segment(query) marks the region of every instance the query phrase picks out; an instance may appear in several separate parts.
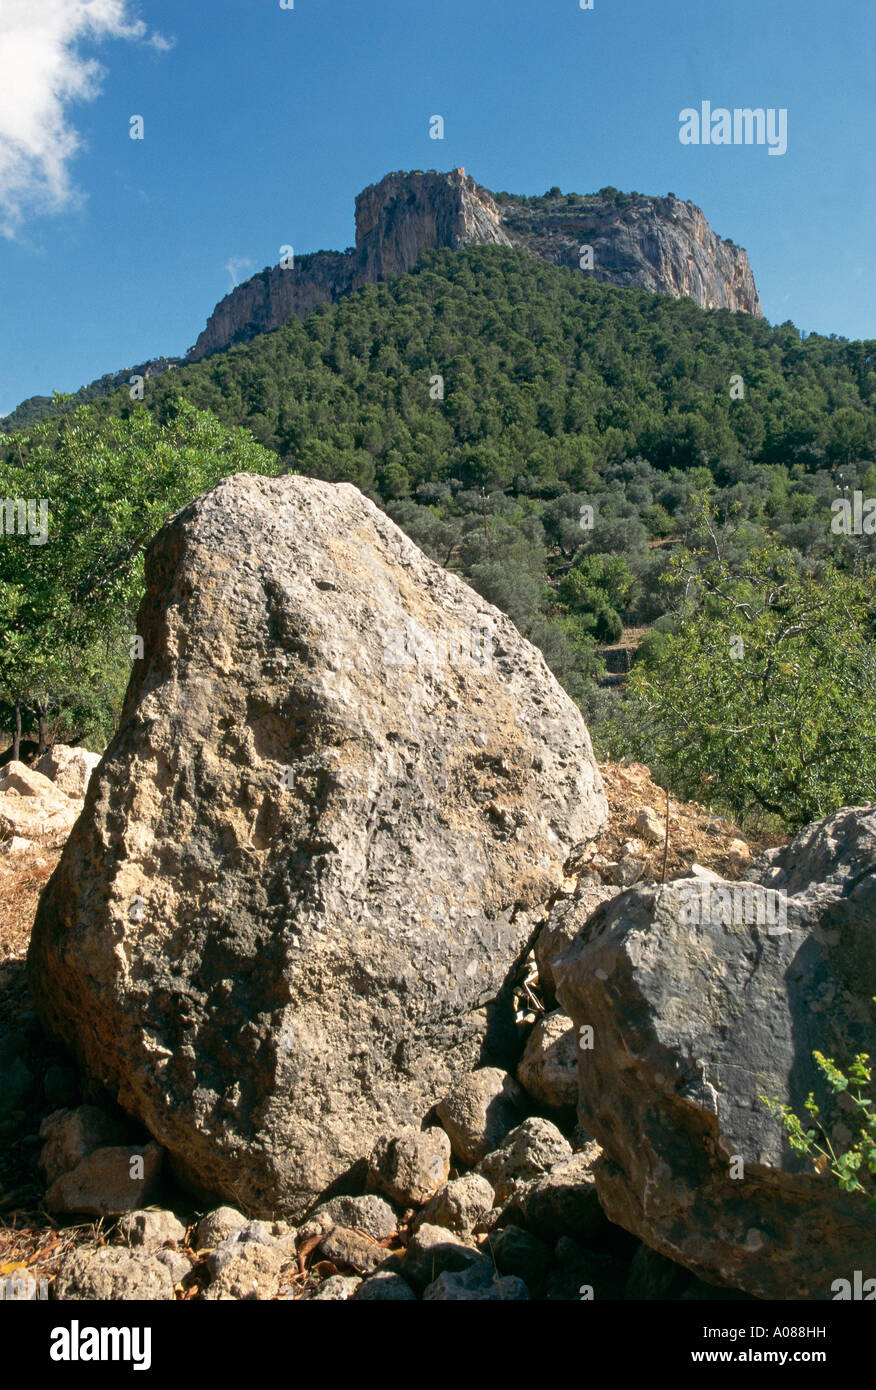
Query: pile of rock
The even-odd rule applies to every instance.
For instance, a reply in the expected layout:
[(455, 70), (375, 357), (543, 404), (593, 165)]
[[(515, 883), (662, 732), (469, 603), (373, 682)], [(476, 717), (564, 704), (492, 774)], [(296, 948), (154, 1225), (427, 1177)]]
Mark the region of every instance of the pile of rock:
[(64, 844), (84, 806), (84, 799), (91, 773), (100, 761), (100, 756), (85, 749), (56, 745), (46, 752), (33, 769), (18, 761), (11, 761), (0, 769), (0, 850), (12, 853), (26, 849), (35, 843), (47, 848), (58, 848)]
[[(290, 1299), (326, 1301), (501, 1301), (611, 1298), (664, 1296), (699, 1296), (699, 1282), (661, 1257), (644, 1255), (635, 1241), (605, 1220), (592, 1173), (600, 1148), (591, 1142), (577, 1152), (557, 1126), (541, 1117), (520, 1118), (527, 1099), (510, 1075), (485, 1067), (464, 1078), (438, 1108), (445, 1127), (410, 1128), (380, 1137), (368, 1159), (364, 1193), (338, 1196), (318, 1203), (296, 1230), (285, 1222), (250, 1220), (238, 1209), (222, 1206), (186, 1226), (170, 1209), (134, 1207), (119, 1220), (111, 1246), (75, 1248), (63, 1258), (53, 1289), (57, 1299)], [(116, 1128), (88, 1106), (50, 1118), (42, 1162), (49, 1176), (62, 1159), (81, 1173), (83, 1149), (98, 1140), (103, 1163), (117, 1163)], [(116, 1205), (132, 1203), (144, 1190), (132, 1188), (128, 1194), (116, 1188)], [(73, 1189), (60, 1190), (56, 1179), (54, 1206)], [(73, 1202), (69, 1211), (96, 1210)]]

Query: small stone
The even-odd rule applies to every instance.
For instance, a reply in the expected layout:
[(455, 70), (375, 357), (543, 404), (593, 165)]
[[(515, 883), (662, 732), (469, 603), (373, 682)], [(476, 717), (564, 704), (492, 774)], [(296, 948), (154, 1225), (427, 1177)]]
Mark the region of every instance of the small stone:
[(449, 1175), (451, 1147), (447, 1135), (440, 1128), (431, 1128), (424, 1131), (409, 1127), (396, 1134), (382, 1136), (377, 1140), (369, 1160), (368, 1187), (378, 1187), (403, 1206), (419, 1205), (427, 1201)]
[(738, 869), (749, 865), (752, 857), (750, 848), (746, 842), (740, 839), (732, 839), (727, 848), (726, 854), (729, 866)]
[(360, 1283), (354, 1295), (354, 1301), (416, 1301), (416, 1296), (411, 1287), (401, 1275), (388, 1270), (380, 1270)]
[(691, 875), (706, 881), (715, 882), (723, 882), (722, 876), (711, 869), (694, 862), (691, 866)]
[(423, 1301), (523, 1301), (529, 1299), (529, 1290), (522, 1280), (512, 1275), (497, 1276), (487, 1264), (483, 1269), (475, 1267), (465, 1271), (444, 1271), (423, 1292)]
[(58, 1110), (47, 1116), (40, 1126), (40, 1138), (46, 1140), (38, 1161), (49, 1186), (64, 1174), (72, 1171), (84, 1159), (97, 1149), (120, 1145), (126, 1138), (124, 1126), (95, 1106), (84, 1105), (71, 1110)]
[(322, 1282), (314, 1293), (310, 1297), (310, 1301), (347, 1301), (353, 1298), (362, 1282), (357, 1276), (331, 1276)]
[(164, 1210), (137, 1210), (125, 1214), (118, 1223), (117, 1231), (123, 1242), (130, 1247), (140, 1247), (148, 1253), (153, 1253), (169, 1242), (179, 1243), (185, 1240), (186, 1228), (175, 1216), (172, 1212)]
[(635, 829), (642, 838), (652, 843), (657, 843), (665, 840), (665, 824), (655, 810), (649, 806), (645, 806), (638, 811), (635, 821)]
[(364, 1233), (379, 1241), (390, 1237), (397, 1229), (398, 1219), (391, 1206), (377, 1195), (370, 1194), (363, 1196), (341, 1196), (333, 1198), (317, 1207), (299, 1230), (299, 1240), (325, 1234), (334, 1226), (344, 1226)]
[(470, 1173), (446, 1183), (437, 1191), (417, 1218), (415, 1225), (426, 1223), (465, 1235), (470, 1235), (478, 1224), (493, 1207), (495, 1195), (493, 1188), (484, 1177), (476, 1173)]
[(279, 1240), (273, 1237), (265, 1223), (258, 1221), (250, 1221), (233, 1231), (218, 1245), (207, 1254), (206, 1265), (212, 1276), (216, 1277), (233, 1261), (239, 1257), (242, 1251), (258, 1247), (268, 1250), (278, 1263), (278, 1267), (289, 1260), (294, 1256), (294, 1235), (286, 1240)]
[(162, 1248), (155, 1252), (154, 1258), (168, 1269), (175, 1286), (183, 1282), (192, 1271), (192, 1264), (185, 1254), (169, 1248)]
[[(283, 1253), (278, 1247), (252, 1241), (248, 1242), (235, 1242), (219, 1262), (213, 1281), (202, 1297), (209, 1301), (273, 1299), (278, 1292), (281, 1270), (285, 1261)], [(217, 1248), (208, 1258), (208, 1267), (218, 1252)]]
[(173, 1280), (169, 1269), (155, 1257), (133, 1252), (124, 1247), (109, 1247), (73, 1250), (63, 1257), (54, 1286), (54, 1297), (59, 1300), (89, 1300), (110, 1302), (133, 1300), (170, 1300), (174, 1298)]
[(600, 1151), (598, 1145), (592, 1143), (583, 1151), (530, 1180), (516, 1186), (511, 1198), (511, 1205), (519, 1211), (527, 1228), (539, 1235), (551, 1237), (568, 1232), (591, 1236), (605, 1230), (606, 1219), (597, 1194), (593, 1165)]
[(83, 1214), (97, 1216), (115, 1216), (138, 1209), (148, 1203), (158, 1183), (164, 1152), (158, 1144), (151, 1142), (144, 1146), (122, 1146), (97, 1149), (80, 1162), (74, 1170), (64, 1174), (51, 1185), (45, 1195), (45, 1205), (49, 1211), (66, 1214)]
[(22, 852), (30, 848), (33, 842), (26, 838), (17, 835), (13, 835), (8, 839), (4, 839), (0, 845), (0, 851), (5, 854), (13, 854)]
[(193, 1243), (193, 1248), (198, 1251), (218, 1246), (229, 1236), (247, 1224), (247, 1218), (239, 1211), (229, 1206), (222, 1206), (204, 1216), (197, 1226)]
[(575, 1110), (578, 1098), (578, 1051), (574, 1029), (571, 1021), (564, 1011), (556, 1010), (541, 1017), (528, 1038), (517, 1072), (518, 1079), (528, 1093), (539, 1105), (559, 1111)]
[(551, 1252), (545, 1244), (529, 1232), (514, 1226), (507, 1226), (490, 1235), (488, 1248), (500, 1273), (518, 1276), (530, 1290), (537, 1291), (542, 1287), (548, 1268)]
[(506, 1072), (496, 1068), (483, 1068), (471, 1073), (460, 1081), (445, 1099), (436, 1106), (436, 1113), (449, 1137), (455, 1155), (463, 1163), (474, 1164), (499, 1145), (525, 1114), (525, 1098), (517, 1082)]
[(547, 1172), (553, 1167), (572, 1156), (571, 1146), (557, 1127), (548, 1120), (532, 1116), (508, 1134), (500, 1147), (485, 1157), (478, 1166), (478, 1170), (494, 1187), (497, 1201), (501, 1203), (510, 1196), (516, 1183)]
[(622, 857), (617, 864), (612, 866), (610, 876), (612, 882), (619, 887), (630, 887), (641, 879), (646, 866), (645, 860), (633, 854), (627, 854)]
[(446, 1229), (424, 1224), (412, 1236), (402, 1263), (404, 1277), (414, 1289), (422, 1289), (444, 1271), (459, 1271), (480, 1264), (491, 1270), (491, 1261), (479, 1251), (473, 1241), (450, 1233)]
[(319, 1250), (320, 1256), (336, 1265), (347, 1266), (363, 1274), (372, 1274), (387, 1257), (388, 1251), (361, 1232), (342, 1226), (334, 1226), (322, 1241)]

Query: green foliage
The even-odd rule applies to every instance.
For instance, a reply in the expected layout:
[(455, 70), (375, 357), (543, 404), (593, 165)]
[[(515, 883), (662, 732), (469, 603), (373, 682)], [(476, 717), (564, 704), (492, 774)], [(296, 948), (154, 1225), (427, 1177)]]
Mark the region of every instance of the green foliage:
[(653, 644), (631, 673), (628, 690), (641, 715), (643, 738), (686, 795), (717, 794), (739, 816), (756, 806), (778, 813), (790, 825), (802, 825), (844, 805), (876, 801), (876, 598), (870, 577), (827, 564), (819, 576), (800, 572), (790, 552), (759, 544), (730, 566), (713, 531), (714, 551), (686, 550), (675, 557), (666, 577), (678, 592), (674, 630)]
[(162, 424), (149, 411), (137, 411), (126, 420), (98, 416), (93, 407), (81, 407), (61, 421), (38, 425), (29, 437), (13, 436), (10, 457), (0, 463), (0, 496), (48, 501), (48, 530), (45, 544), (33, 544), (16, 530), (0, 535), (0, 626), (4, 652), (0, 681), (0, 707), (9, 726), (10, 711), (18, 704), (31, 724), (35, 715), (58, 716), (58, 730), (102, 743), (111, 731), (130, 670), (128, 646), (141, 593), (143, 550), (170, 514), (228, 474), (240, 470), (278, 472), (279, 462), (240, 430), (230, 430), (181, 401)]
[[(843, 1191), (860, 1194), (868, 1198), (871, 1207), (876, 1208), (876, 1115), (872, 1099), (864, 1093), (863, 1087), (872, 1087), (873, 1074), (869, 1054), (860, 1053), (855, 1056), (847, 1074), (831, 1059), (816, 1051), (813, 1056), (834, 1096), (847, 1095), (853, 1119), (859, 1126), (857, 1138), (843, 1153), (838, 1154), (820, 1117), (820, 1110), (811, 1091), (804, 1106), (813, 1124), (808, 1129), (789, 1105), (780, 1103), (777, 1098), (758, 1097), (781, 1121), (795, 1152), (809, 1155), (817, 1172), (830, 1171)], [(819, 1130), (824, 1143), (818, 1143)]]

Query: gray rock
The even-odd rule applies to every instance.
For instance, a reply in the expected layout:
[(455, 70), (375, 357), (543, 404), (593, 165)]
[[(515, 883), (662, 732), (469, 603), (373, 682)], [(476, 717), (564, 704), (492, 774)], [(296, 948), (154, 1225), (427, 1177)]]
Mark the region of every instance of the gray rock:
[[(548, 207), (529, 206), (520, 199), (501, 204), (462, 168), (392, 173), (362, 191), (356, 199), (356, 246), (346, 253), (326, 251), (296, 257), (294, 275), (280, 265), (242, 282), (219, 302), (186, 359), (193, 362), (256, 332), (271, 331), (294, 317), (303, 318), (319, 303), (332, 303), (360, 286), (407, 271), (424, 251), (480, 244), (514, 245), (554, 265), (563, 265), (579, 276), (582, 243), (592, 246), (595, 266), (588, 274), (599, 281), (692, 299), (701, 306), (762, 315), (757, 289), (746, 251), (717, 237), (699, 206), (672, 196), (641, 196), (621, 209), (616, 205), (614, 192), (589, 194), (577, 207), (563, 200)], [(163, 360), (149, 365), (153, 372), (167, 369)], [(128, 384), (128, 373), (122, 373), (116, 384)]]
[(549, 1237), (567, 1232), (587, 1236), (597, 1235), (606, 1229), (606, 1217), (599, 1199), (594, 1170), (599, 1153), (598, 1145), (590, 1144), (587, 1149), (552, 1167), (549, 1171), (527, 1181), (516, 1184), (510, 1198), (510, 1206), (518, 1211), (526, 1226), (537, 1234)]
[(210, 1212), (198, 1223), (193, 1242), (193, 1248), (197, 1250), (212, 1248), (221, 1244), (226, 1238), (247, 1225), (247, 1218), (236, 1209), (228, 1206), (222, 1206)]
[(570, 1018), (561, 1010), (557, 1010), (543, 1016), (537, 1021), (528, 1038), (517, 1071), (517, 1078), (538, 1105), (560, 1112), (575, 1111), (578, 1099), (578, 1066), (576, 1037)]
[(513, 1193), (516, 1184), (546, 1172), (572, 1156), (571, 1146), (554, 1124), (540, 1117), (530, 1117), (507, 1135), (500, 1147), (481, 1160), (477, 1170), (494, 1186), (497, 1201), (501, 1203)]
[(354, 1297), (362, 1282), (359, 1278), (352, 1276), (343, 1276), (337, 1275), (326, 1278), (309, 1297), (310, 1301), (348, 1301)]
[(76, 1249), (66, 1254), (62, 1259), (54, 1286), (54, 1297), (59, 1300), (91, 1300), (111, 1302), (133, 1300), (172, 1300), (174, 1296), (173, 1280), (169, 1269), (155, 1257), (130, 1251), (124, 1248), (110, 1246), (96, 1249)]
[(213, 1278), (209, 1287), (201, 1297), (209, 1301), (273, 1299), (278, 1293), (282, 1268), (289, 1261), (290, 1255), (282, 1250), (278, 1243), (269, 1244), (256, 1240), (236, 1241), (233, 1235), (207, 1257), (207, 1266)]
[(163, 1248), (156, 1251), (154, 1257), (159, 1263), (164, 1265), (168, 1270), (175, 1286), (182, 1283), (192, 1272), (192, 1264), (185, 1254), (169, 1248)]
[(343, 1226), (363, 1232), (378, 1241), (387, 1238), (397, 1230), (398, 1218), (392, 1208), (386, 1201), (374, 1194), (361, 1196), (340, 1196), (333, 1198), (317, 1207), (298, 1231), (299, 1240), (325, 1234), (335, 1226)]
[(334, 1226), (321, 1242), (319, 1252), (322, 1259), (328, 1260), (337, 1265), (347, 1266), (364, 1275), (372, 1274), (386, 1259), (389, 1252), (360, 1231), (341, 1226)]
[(617, 896), (619, 889), (583, 876), (579, 881), (572, 896), (558, 899), (554, 905), (547, 920), (540, 930), (534, 946), (534, 954), (538, 970), (540, 990), (546, 1005), (550, 1008), (556, 1007), (556, 994), (553, 967), (553, 962), (571, 943), (583, 925), (598, 907)]
[(806, 1095), (812, 1090), (833, 1145), (844, 1153), (851, 1133), (845, 1103), (832, 1098), (812, 1055), (817, 1050), (847, 1070), (854, 1053), (876, 1054), (871, 1000), (876, 988), (873, 923), (876, 918), (876, 808), (846, 809), (804, 830), (790, 846), (766, 854), (739, 884), (692, 879), (632, 889), (601, 910), (554, 965), (560, 1000), (576, 1025), (592, 1027), (594, 1046), (579, 1055), (580, 1119), (605, 1148), (595, 1178), (607, 1216), (710, 1284), (724, 1284), (766, 1299), (829, 1297), (832, 1282), (865, 1265), (876, 1247), (876, 1213), (856, 1194), (843, 1193), (830, 1175), (816, 1176), (809, 1159), (791, 1150), (781, 1123), (759, 1097), (777, 1098), (805, 1120)]
[(369, 1159), (368, 1186), (379, 1188), (402, 1206), (419, 1205), (427, 1201), (437, 1189), (449, 1177), (451, 1148), (446, 1132), (436, 1127), (425, 1130), (408, 1127), (399, 1133), (379, 1136)]
[(444, 1184), (435, 1194), (424, 1209), (419, 1213), (414, 1223), (415, 1227), (425, 1223), (451, 1230), (464, 1235), (470, 1235), (493, 1207), (495, 1195), (492, 1187), (486, 1179), (477, 1173), (469, 1173)]
[(544, 1243), (529, 1232), (514, 1226), (505, 1226), (491, 1235), (487, 1247), (500, 1273), (504, 1275), (513, 1275), (522, 1279), (528, 1289), (537, 1295), (543, 1287), (550, 1259), (550, 1251)]
[(295, 1251), (295, 1231), (286, 1236), (276, 1237), (265, 1223), (253, 1220), (234, 1230), (213, 1249), (207, 1255), (205, 1264), (214, 1278), (220, 1274), (247, 1249), (258, 1246), (268, 1251), (279, 1267), (293, 1258)]
[(324, 1190), (370, 1150), (379, 1134), (423, 1118), (481, 1058), (507, 1066), (517, 1060), (510, 974), (561, 874), (570, 844), (597, 834), (608, 816), (604, 791), (581, 714), (510, 620), (420, 552), (382, 512), (349, 484), (238, 473), (176, 514), (151, 543), (146, 562), (146, 592), (136, 623), (146, 654), (135, 664), (118, 731), (93, 774), (86, 803), (41, 900), (28, 952), (32, 989), (45, 1024), (168, 1151), (184, 1180), (259, 1214), (302, 1218)]
[(525, 1113), (525, 1096), (520, 1086), (506, 1071), (486, 1066), (460, 1078), (453, 1090), (436, 1106), (436, 1113), (449, 1137), (454, 1154), (463, 1163), (474, 1164), (500, 1145), (508, 1133), (519, 1124)]
[(61, 1109), (50, 1114), (42, 1122), (39, 1133), (44, 1142), (39, 1163), (48, 1184), (77, 1167), (79, 1163), (97, 1149), (120, 1145), (127, 1137), (124, 1126), (94, 1106), (84, 1105), (71, 1110)]
[(521, 1301), (529, 1299), (529, 1290), (522, 1280), (512, 1275), (498, 1276), (486, 1265), (456, 1272), (444, 1271), (424, 1290), (423, 1301)]
[(124, 1215), (118, 1223), (118, 1233), (123, 1243), (131, 1247), (141, 1248), (147, 1253), (153, 1253), (169, 1242), (179, 1243), (185, 1240), (186, 1228), (175, 1216), (172, 1212), (165, 1210), (135, 1210)]
[(445, 1271), (456, 1272), (478, 1266), (491, 1270), (493, 1264), (477, 1248), (473, 1241), (449, 1232), (445, 1229), (423, 1224), (412, 1236), (402, 1263), (403, 1276), (415, 1290), (421, 1290)]
[(415, 1294), (405, 1279), (395, 1272), (381, 1270), (361, 1282), (353, 1297), (355, 1301), (417, 1301)]
[(65, 1214), (81, 1214), (109, 1217), (135, 1211), (151, 1201), (158, 1187), (163, 1161), (163, 1151), (158, 1144), (151, 1142), (144, 1146), (118, 1146), (95, 1149), (71, 1171), (63, 1174), (52, 1183), (45, 1195), (45, 1205), (49, 1211)]
[(54, 743), (35, 764), (35, 770), (49, 779), (58, 789), (74, 799), (81, 799), (85, 797), (91, 775), (100, 761), (100, 755), (83, 748)]

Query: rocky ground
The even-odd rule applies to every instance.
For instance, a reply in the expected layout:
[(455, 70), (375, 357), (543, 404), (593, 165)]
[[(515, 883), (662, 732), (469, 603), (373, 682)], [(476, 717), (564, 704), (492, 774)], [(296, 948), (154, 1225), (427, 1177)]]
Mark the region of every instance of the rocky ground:
[[(162, 1151), (102, 1097), (83, 1094), (71, 1058), (45, 1035), (32, 1008), (24, 960), (38, 898), (59, 858), (64, 805), (52, 807), (49, 790), (33, 778), (23, 791), (0, 777), (0, 818), (16, 797), (45, 798), (43, 832), (29, 809), (34, 840), (0, 854), (0, 1279), (22, 1280), (19, 1293), (64, 1298), (407, 1300), (726, 1297), (605, 1220), (591, 1172), (599, 1149), (575, 1124), (576, 1054), (569, 1021), (549, 998), (531, 957), (520, 974), (516, 1002), (523, 1053), (516, 1077), (484, 1067), (460, 1081), (435, 1110), (430, 1128), (384, 1135), (364, 1159), (357, 1182), (311, 1212), (302, 1224), (252, 1222), (238, 1209), (197, 1207), (161, 1165)], [(666, 846), (666, 798), (644, 766), (600, 766), (610, 805), (610, 821), (600, 836), (570, 860), (559, 897), (591, 894), (596, 902), (640, 880), (687, 877), (697, 866), (735, 880), (769, 840), (751, 841), (702, 806), (670, 800)], [(142, 1183), (131, 1183), (129, 1173), (141, 1158)], [(122, 1173), (124, 1198), (113, 1197)]]

